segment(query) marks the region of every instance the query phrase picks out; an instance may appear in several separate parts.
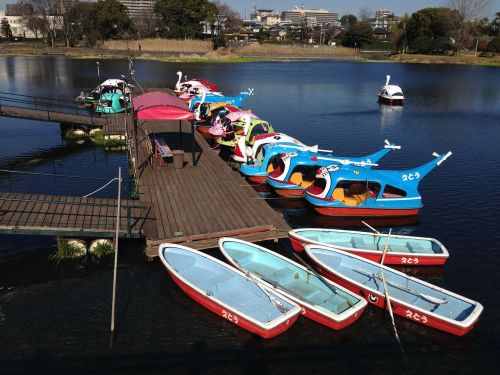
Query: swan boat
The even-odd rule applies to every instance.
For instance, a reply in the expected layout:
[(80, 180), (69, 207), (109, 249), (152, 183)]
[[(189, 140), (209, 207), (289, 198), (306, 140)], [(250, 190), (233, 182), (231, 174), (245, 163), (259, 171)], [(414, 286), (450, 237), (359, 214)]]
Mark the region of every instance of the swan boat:
[(386, 82), (384, 86), (380, 90), (378, 94), (378, 98), (379, 102), (391, 105), (404, 105), (404, 100), (405, 100), (402, 89), (398, 86), (389, 84), (390, 79), (390, 75), (386, 75)]
[(218, 86), (206, 80), (202, 79), (196, 78), (189, 80), (188, 81), (186, 77), (182, 82), (182, 72), (178, 71), (177, 73), (178, 79), (174, 88), (174, 92), (178, 95), (188, 90), (194, 85), (200, 85), (200, 84), (204, 86), (211, 91), (216, 92), (218, 91)]
[(208, 255), (181, 245), (165, 243), (159, 246), (159, 258), (176, 284), (188, 295), (203, 306), (232, 323), (264, 338), (271, 338), (285, 331), (293, 325), (301, 311), (298, 305), (267, 286), (258, 282), (253, 278)]
[(216, 121), (217, 117), (222, 117), (232, 112), (240, 111), (239, 107), (229, 104), (225, 102), (215, 102), (213, 103), (201, 103), (200, 105), (194, 113), (196, 121), (195, 125), (198, 131), (202, 133), (207, 133), (212, 127), (214, 122)]
[[(220, 145), (235, 149), (238, 147), (238, 150), (245, 150), (247, 146), (253, 145), (256, 139), (256, 137), (263, 134), (274, 133), (274, 130), (271, 124), (266, 121), (259, 118), (250, 118), (250, 116), (243, 116), (242, 118), (243, 122), (236, 122), (229, 124), (225, 131), (226, 135), (216, 140)], [(236, 129), (240, 127), (240, 130)]]
[(309, 151), (304, 151), (300, 152), (296, 151), (289, 152), (281, 156), (278, 160), (278, 165), (276, 169), (269, 173), (267, 182), (274, 190), (279, 195), (285, 197), (302, 197), (305, 190), (313, 185), (318, 168), (326, 167), (335, 163), (342, 165), (357, 165), (355, 166), (370, 168), (389, 152), (400, 147), (389, 143), (386, 139), (384, 148), (370, 155), (359, 157), (343, 157), (335, 156), (330, 154), (322, 155)]
[(278, 159), (282, 156), (289, 152), (296, 151), (296, 152), (309, 151), (315, 153), (330, 153), (330, 150), (319, 150), (317, 146), (307, 146), (286, 141), (286, 138), (281, 138), (280, 142), (274, 143), (267, 143), (259, 145), (257, 140), (252, 148), (254, 154), (252, 159), (241, 165), (240, 172), (244, 177), (251, 182), (259, 184), (265, 183), (268, 178), (268, 174), (274, 171), (279, 166)]
[(392, 311), (396, 314), (418, 323), (456, 335), (461, 336), (467, 333), (475, 326), (484, 308), (481, 304), (444, 289), (405, 274), (388, 267), (337, 249), (315, 245), (306, 245), (304, 250), (317, 267), (321, 274), (365, 298), (370, 304), (385, 309), (389, 309), (386, 299), (385, 292), (389, 295)]
[(232, 264), (242, 271), (250, 273), (256, 279), (298, 304), (302, 307), (302, 314), (306, 317), (330, 328), (338, 330), (346, 327), (356, 321), (362, 314), (367, 304), (363, 299), (350, 292), (346, 289), (319, 277), (306, 268), (282, 256), (260, 246), (241, 240), (230, 238), (221, 238), (218, 243), (222, 253)]
[(261, 134), (256, 136), (253, 145), (243, 145), (242, 143), (238, 143), (235, 148), (232, 158), (234, 160), (241, 163), (252, 162), (259, 157), (258, 154), (262, 153), (263, 147), (268, 144), (292, 144), (301, 147), (307, 148), (307, 146), (298, 140), (284, 133), (269, 133), (265, 134)]
[(419, 183), (428, 173), (447, 159), (453, 153), (449, 152), (442, 155), (433, 152), (435, 159), (423, 165), (410, 170), (376, 170), (358, 167), (354, 165), (346, 165), (334, 164), (327, 167), (323, 167), (318, 170), (313, 184), (305, 190), (304, 198), (313, 205), (314, 209), (322, 215), (335, 216), (380, 217), (416, 216), (422, 206), (420, 194), (418, 190)]
[(335, 229), (313, 228), (303, 228), (290, 231), (289, 236), (293, 248), (297, 251), (303, 251), (305, 245), (319, 245), (339, 249), (376, 262), (381, 261), (387, 242), (387, 250), (384, 257), (384, 264), (397, 265), (413, 265), (417, 266), (430, 265), (442, 265), (447, 261), (449, 254), (445, 246), (435, 239), (431, 238), (419, 237), (393, 234), (389, 235), (378, 232), (373, 233), (367, 232)]
[(188, 106), (190, 110), (196, 113), (197, 108), (199, 108), (200, 104), (205, 103), (224, 102), (234, 106), (241, 107), (243, 103), (251, 94), (251, 92), (242, 92), (237, 96), (226, 96), (219, 93), (212, 93), (202, 92), (201, 96), (196, 96), (191, 98), (188, 103)]
[(212, 126), (208, 131), (208, 133), (215, 137), (224, 137), (228, 135), (228, 127), (234, 127), (233, 123), (239, 122), (243, 122), (242, 117), (247, 116), (255, 119), (260, 118), (251, 112), (243, 110), (238, 110), (233, 112), (228, 113), (222, 117), (216, 118)]

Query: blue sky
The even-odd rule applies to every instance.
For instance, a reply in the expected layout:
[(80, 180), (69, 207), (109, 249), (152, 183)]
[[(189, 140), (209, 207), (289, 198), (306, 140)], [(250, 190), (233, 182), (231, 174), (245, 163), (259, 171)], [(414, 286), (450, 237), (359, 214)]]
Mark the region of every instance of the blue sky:
[[(294, 5), (301, 6), (303, 1), (305, 8), (323, 8), (340, 14), (341, 15), (350, 13), (357, 15), (362, 7), (368, 7), (373, 10), (382, 9), (387, 9), (395, 12), (396, 14), (401, 15), (406, 12), (411, 13), (421, 8), (441, 6), (445, 4), (447, 0), (340, 0), (336, 1), (318, 0), (291, 1), (287, 0), (219, 0), (230, 5), (241, 14), (242, 18), (245, 14), (246, 10), (248, 15), (252, 8), (253, 4), (257, 4), (257, 8), (266, 8), (280, 11), (291, 9)], [(491, 18), (496, 12), (500, 12), (500, 0), (491, 0), (491, 4), (490, 9), (486, 10), (485, 15)], [(0, 9), (5, 9), (5, 3), (15, 3), (17, 0), (0, 0)]]

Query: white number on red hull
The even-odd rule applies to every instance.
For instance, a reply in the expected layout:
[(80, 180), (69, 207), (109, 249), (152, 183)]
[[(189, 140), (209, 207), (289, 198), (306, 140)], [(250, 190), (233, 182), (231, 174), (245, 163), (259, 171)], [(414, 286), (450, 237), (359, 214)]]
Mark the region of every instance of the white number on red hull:
[(421, 315), (416, 312), (415, 313), (409, 310), (406, 310), (406, 316), (407, 318), (412, 319), (418, 322), (425, 324), (428, 322), (428, 318), (424, 315)]
[(226, 312), (228, 311), (222, 310), (222, 316), (226, 319), (236, 324), (238, 324), (239, 321), (237, 316), (233, 314)]
[(419, 259), (416, 257), (412, 258), (402, 257), (401, 259), (401, 263), (404, 264), (417, 264), (419, 263)]

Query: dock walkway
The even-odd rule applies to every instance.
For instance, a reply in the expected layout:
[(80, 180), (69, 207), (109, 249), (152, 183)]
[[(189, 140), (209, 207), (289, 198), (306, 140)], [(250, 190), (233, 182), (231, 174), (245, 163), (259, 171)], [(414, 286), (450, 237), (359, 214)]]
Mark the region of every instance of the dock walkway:
[[(231, 236), (251, 241), (271, 240), (286, 237), (290, 228), (279, 214), (266, 203), (243, 177), (233, 170), (218, 155), (198, 132), (194, 133), (195, 143), (196, 166), (193, 166), (191, 157), (192, 145), (191, 124), (185, 120), (181, 122), (182, 134), (179, 138), (179, 121), (149, 121), (139, 126), (138, 137), (138, 163), (135, 162), (141, 200), (151, 202), (155, 210), (156, 225), (147, 224), (144, 229), (147, 244), (146, 255), (156, 257), (158, 245), (163, 242), (177, 243), (198, 249), (216, 248), (219, 237)], [(172, 163), (162, 166), (153, 158), (152, 139), (157, 135), (166, 139), (171, 149), (184, 149), (184, 169), (174, 169)], [(134, 138), (129, 134), (129, 140)], [(135, 155), (135, 149), (130, 154)]]

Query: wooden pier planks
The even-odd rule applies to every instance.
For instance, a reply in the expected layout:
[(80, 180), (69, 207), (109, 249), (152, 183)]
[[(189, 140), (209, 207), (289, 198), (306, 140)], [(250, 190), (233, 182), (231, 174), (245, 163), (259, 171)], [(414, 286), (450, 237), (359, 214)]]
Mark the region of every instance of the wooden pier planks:
[(87, 115), (83, 109), (81, 114), (76, 114), (52, 111), (15, 107), (2, 105), (0, 109), (0, 115), (8, 117), (16, 117), (35, 120), (83, 125), (94, 126), (103, 126), (108, 123), (107, 118), (108, 117), (112, 118), (112, 116), (103, 116), (101, 117), (93, 115)]
[[(116, 212), (116, 199), (92, 198), (85, 198), (70, 196), (57, 196), (38, 194), (28, 194), (0, 192), (0, 232), (7, 233), (17, 233), (84, 236), (94, 237), (98, 236), (113, 237), (115, 232)], [(127, 237), (128, 225), (127, 206), (131, 206), (131, 218), (130, 222), (132, 225), (130, 237), (139, 238), (143, 236), (143, 228), (148, 221), (154, 221), (149, 204), (140, 201), (122, 200), (120, 227), (120, 237)]]
[(156, 221), (156, 231), (152, 230), (152, 225), (146, 226), (144, 231), (147, 243), (146, 255), (156, 257), (158, 245), (162, 242), (170, 242), (181, 243), (197, 249), (205, 249), (217, 246), (218, 238), (229, 235), (254, 241), (261, 241), (286, 237), (290, 228), (278, 213), (271, 208), (245, 180), (241, 175), (230, 168), (207, 143), (199, 133), (195, 132), (197, 166), (193, 168), (191, 161), (191, 126), (188, 122), (182, 121), (182, 143), (185, 150), (185, 167), (181, 169), (174, 169), (172, 163), (162, 167), (157, 160), (151, 157), (150, 139), (156, 134), (161, 134), (167, 141), (172, 149), (180, 148), (178, 137), (179, 121), (149, 121), (139, 126), (137, 175), (141, 199), (153, 202)]

